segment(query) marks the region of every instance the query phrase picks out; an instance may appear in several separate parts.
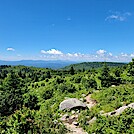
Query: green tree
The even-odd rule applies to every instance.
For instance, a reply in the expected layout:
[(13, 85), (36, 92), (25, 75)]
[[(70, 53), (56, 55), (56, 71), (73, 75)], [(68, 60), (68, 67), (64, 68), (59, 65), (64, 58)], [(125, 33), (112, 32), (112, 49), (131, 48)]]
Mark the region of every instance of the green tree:
[(110, 87), (112, 84), (113, 78), (110, 74), (110, 70), (108, 66), (107, 66), (105, 62), (102, 68), (100, 76), (98, 77), (101, 81), (101, 86), (104, 87)]
[(46, 78), (50, 79), (51, 77), (50, 71), (47, 71), (46, 74)]
[(134, 76), (134, 59), (132, 59), (132, 60), (128, 65), (128, 73), (130, 76)]
[(9, 115), (13, 113), (14, 113), (14, 111), (22, 107), (23, 102), (23, 98), (22, 97), (25, 92), (24, 85), (18, 75), (13, 72), (9, 74), (8, 75), (5, 79), (3, 83), (2, 91), (0, 95), (0, 115), (3, 116)]
[(24, 97), (24, 102), (23, 102), (25, 107), (30, 108), (31, 110), (35, 109), (33, 110), (39, 110), (40, 106), (39, 104), (38, 106), (38, 101), (39, 103), (37, 95), (33, 93), (29, 92), (25, 94)]
[(97, 89), (97, 82), (92, 78), (86, 79), (88, 78), (82, 78), (82, 83), (87, 90), (89, 90), (89, 88), (93, 88)]
[(71, 75), (74, 75), (75, 71), (72, 65), (69, 71)]

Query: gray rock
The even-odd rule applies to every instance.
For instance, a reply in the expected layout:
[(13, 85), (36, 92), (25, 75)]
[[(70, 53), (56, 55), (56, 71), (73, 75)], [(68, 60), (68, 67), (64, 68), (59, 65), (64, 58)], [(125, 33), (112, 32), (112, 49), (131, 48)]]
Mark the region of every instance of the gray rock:
[(84, 94), (80, 95), (83, 97), (86, 97), (86, 95)]
[(134, 103), (132, 103), (127, 106), (123, 106), (116, 110), (111, 112), (102, 114), (102, 115), (107, 116), (115, 116), (119, 115), (123, 112), (125, 112), (123, 111), (130, 107), (131, 108), (133, 108), (134, 110)]
[(123, 106), (118, 109), (114, 111), (116, 112), (115, 115), (120, 115), (124, 110), (128, 108), (128, 106)]
[(87, 106), (82, 102), (75, 98), (70, 98), (68, 99), (67, 99), (61, 102), (59, 108), (60, 110), (64, 110), (65, 109), (69, 110), (73, 108), (83, 107), (84, 108)]
[(134, 109), (134, 103), (132, 103), (127, 106)]
[(91, 124), (95, 122), (97, 118), (95, 117), (94, 117), (87, 123)]

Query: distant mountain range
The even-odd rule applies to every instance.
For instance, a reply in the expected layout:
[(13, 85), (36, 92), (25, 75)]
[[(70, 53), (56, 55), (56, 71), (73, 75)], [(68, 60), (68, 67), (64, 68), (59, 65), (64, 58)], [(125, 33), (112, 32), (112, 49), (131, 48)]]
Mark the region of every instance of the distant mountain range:
[[(15, 66), (19, 65), (30, 66), (44, 68), (50, 68), (55, 69), (68, 70), (73, 66), (75, 70), (84, 69), (86, 69), (84, 70), (90, 69), (94, 67), (94, 68), (98, 68), (103, 66), (104, 62), (82, 62), (82, 63), (71, 61), (54, 60), (52, 61), (53, 60), (48, 61), (38, 60), (29, 60), (13, 61), (6, 61), (0, 60), (0, 65), (11, 65)], [(106, 62), (107, 65), (112, 67), (115, 66), (122, 66), (126, 64), (126, 63), (110, 62)]]
[[(80, 68), (80, 70), (84, 69), (87, 70), (93, 68), (99, 68), (103, 66), (104, 64), (104, 62), (81, 62), (83, 63), (72, 64), (68, 66), (62, 68), (62, 70), (69, 70), (73, 65), (73, 67), (75, 70), (79, 70)], [(112, 62), (106, 62), (107, 66), (111, 67), (118, 66), (118, 67), (128, 64), (126, 63)]]
[(72, 64), (76, 63), (78, 62), (68, 61), (64, 61), (56, 60), (50, 61), (36, 60), (28, 60), (14, 61), (6, 61), (0, 60), (0, 65), (14, 65), (14, 66), (18, 65), (31, 66), (35, 67), (48, 68), (57, 69), (62, 68), (66, 66), (68, 66)]

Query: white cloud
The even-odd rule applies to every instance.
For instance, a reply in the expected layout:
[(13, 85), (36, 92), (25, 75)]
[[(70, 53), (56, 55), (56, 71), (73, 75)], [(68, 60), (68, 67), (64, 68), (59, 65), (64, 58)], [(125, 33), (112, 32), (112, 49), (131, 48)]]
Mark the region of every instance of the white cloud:
[[(10, 56), (2, 55), (0, 58), (4, 60), (29, 60), (27, 59), (34, 60), (60, 60), (77, 61), (81, 62), (86, 61), (90, 62), (93, 61), (99, 61), (116, 62), (128, 62), (132, 60), (133, 57), (134, 59), (134, 53), (128, 54), (129, 53), (124, 53), (124, 52), (117, 55), (112, 54), (114, 53), (108, 52), (105, 50), (101, 49), (93, 53), (94, 52), (90, 53), (83, 53), (77, 52), (69, 53), (71, 52), (67, 53), (64, 53), (59, 50), (55, 49), (51, 49), (49, 50), (41, 50), (39, 55), (33, 55), (35, 56), (30, 55), (26, 57), (27, 56), (22, 56), (19, 54), (15, 56)], [(8, 47), (8, 51), (12, 51), (11, 47), (10, 50)]]
[(74, 56), (77, 57), (80, 55), (77, 53), (75, 53)]
[(96, 52), (98, 55), (102, 55), (106, 53), (106, 51), (101, 49)]
[(70, 53), (67, 53), (67, 56), (71, 56), (70, 57), (74, 55)]
[(130, 57), (134, 58), (134, 53), (129, 55), (131, 56)]
[(112, 12), (112, 14), (107, 17), (106, 17), (105, 21), (123, 21), (127, 20), (128, 17), (132, 15), (130, 12), (120, 13), (122, 12)]
[(114, 15), (110, 15), (112, 16), (109, 16), (105, 19), (108, 20), (113, 20), (124, 21), (126, 18), (122, 16)]
[(42, 55), (43, 54), (49, 54), (56, 55), (60, 55), (64, 54), (60, 51), (55, 49), (51, 49), (47, 51), (43, 50), (41, 50)]
[(113, 55), (110, 51), (109, 56), (113, 56)]
[(121, 56), (126, 57), (129, 55), (125, 53), (121, 53)]
[(5, 49), (8, 51), (15, 51), (15, 49), (10, 47), (10, 48)]

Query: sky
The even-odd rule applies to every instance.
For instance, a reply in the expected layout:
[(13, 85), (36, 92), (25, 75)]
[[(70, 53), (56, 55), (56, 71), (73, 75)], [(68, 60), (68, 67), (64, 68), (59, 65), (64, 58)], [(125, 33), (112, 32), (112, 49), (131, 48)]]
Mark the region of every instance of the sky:
[(0, 60), (60, 60), (83, 61), (106, 61), (125, 62), (129, 62), (134, 56), (134, 0), (0, 0)]

